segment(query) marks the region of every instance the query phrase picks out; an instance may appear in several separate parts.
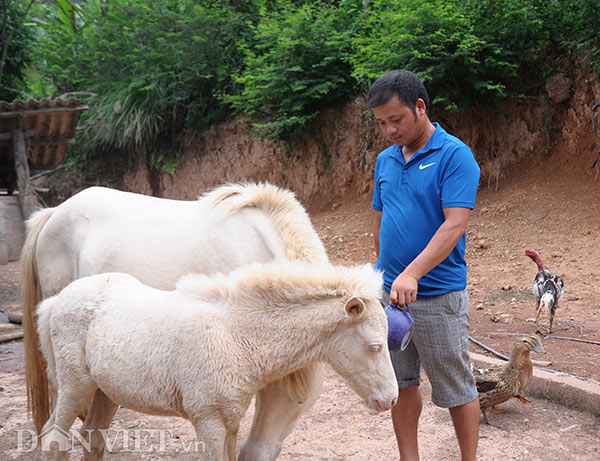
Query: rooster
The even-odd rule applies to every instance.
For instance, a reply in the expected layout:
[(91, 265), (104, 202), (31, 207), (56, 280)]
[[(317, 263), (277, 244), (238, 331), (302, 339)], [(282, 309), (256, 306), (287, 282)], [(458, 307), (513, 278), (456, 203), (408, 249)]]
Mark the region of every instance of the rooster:
[(553, 273), (545, 267), (539, 254), (534, 250), (526, 249), (525, 254), (533, 260), (538, 265), (538, 272), (534, 280), (532, 291), (536, 298), (536, 317), (537, 333), (544, 334), (541, 330), (540, 321), (543, 311), (548, 316), (549, 322), (549, 326), (546, 334), (550, 334), (552, 329), (553, 320), (559, 301), (564, 295), (564, 282), (562, 277)]

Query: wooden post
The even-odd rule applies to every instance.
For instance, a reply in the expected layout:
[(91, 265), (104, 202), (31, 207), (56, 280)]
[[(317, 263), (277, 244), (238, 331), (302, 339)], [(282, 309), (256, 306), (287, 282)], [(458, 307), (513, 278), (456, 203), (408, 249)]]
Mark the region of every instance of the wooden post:
[(24, 134), (22, 129), (16, 129), (11, 132), (12, 136), (15, 167), (17, 178), (17, 185), (19, 193), (19, 200), (23, 215), (24, 220), (28, 219), (32, 213), (38, 209), (38, 201), (34, 194), (30, 179), (30, 174), (26, 150)]

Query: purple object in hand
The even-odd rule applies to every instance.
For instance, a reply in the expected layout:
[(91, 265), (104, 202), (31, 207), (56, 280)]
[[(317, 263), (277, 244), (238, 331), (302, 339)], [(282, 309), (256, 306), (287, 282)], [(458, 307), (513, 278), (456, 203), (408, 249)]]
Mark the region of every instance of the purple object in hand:
[(388, 346), (389, 350), (399, 350), (403, 351), (408, 345), (412, 337), (414, 326), (414, 319), (412, 314), (408, 308), (408, 306), (402, 307), (396, 305), (390, 304), (384, 308), (388, 321)]

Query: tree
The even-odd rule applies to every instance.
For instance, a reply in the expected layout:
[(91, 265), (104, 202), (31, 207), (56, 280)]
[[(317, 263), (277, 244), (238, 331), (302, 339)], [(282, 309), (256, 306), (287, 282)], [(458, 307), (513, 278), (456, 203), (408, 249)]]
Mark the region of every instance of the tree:
[(23, 9), (23, 2), (12, 0), (0, 0), (0, 8), (2, 12), (2, 25), (0, 33), (1, 46), (0, 67), (0, 99), (10, 100), (17, 96), (18, 92), (17, 88), (22, 80), (24, 67), (29, 63), (30, 59), (27, 45), (31, 40), (31, 34), (24, 26), (24, 20), (35, 1), (36, 0), (29, 0)]

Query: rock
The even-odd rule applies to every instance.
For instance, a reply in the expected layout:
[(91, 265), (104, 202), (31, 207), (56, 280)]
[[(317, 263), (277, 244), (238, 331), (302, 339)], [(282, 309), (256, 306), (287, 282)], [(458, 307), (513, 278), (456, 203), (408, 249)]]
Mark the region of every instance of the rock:
[(496, 313), (490, 319), (492, 322), (497, 323), (510, 323), (511, 321), (511, 316), (508, 314), (504, 313), (500, 314)]
[(546, 92), (552, 101), (558, 104), (562, 103), (570, 99), (571, 95), (571, 91), (572, 83), (570, 79), (563, 74), (559, 74), (549, 78), (546, 82), (545, 87)]
[(22, 313), (19, 309), (19, 311), (13, 312), (9, 312), (8, 314), (8, 318), (9, 322), (16, 324), (22, 324)]

